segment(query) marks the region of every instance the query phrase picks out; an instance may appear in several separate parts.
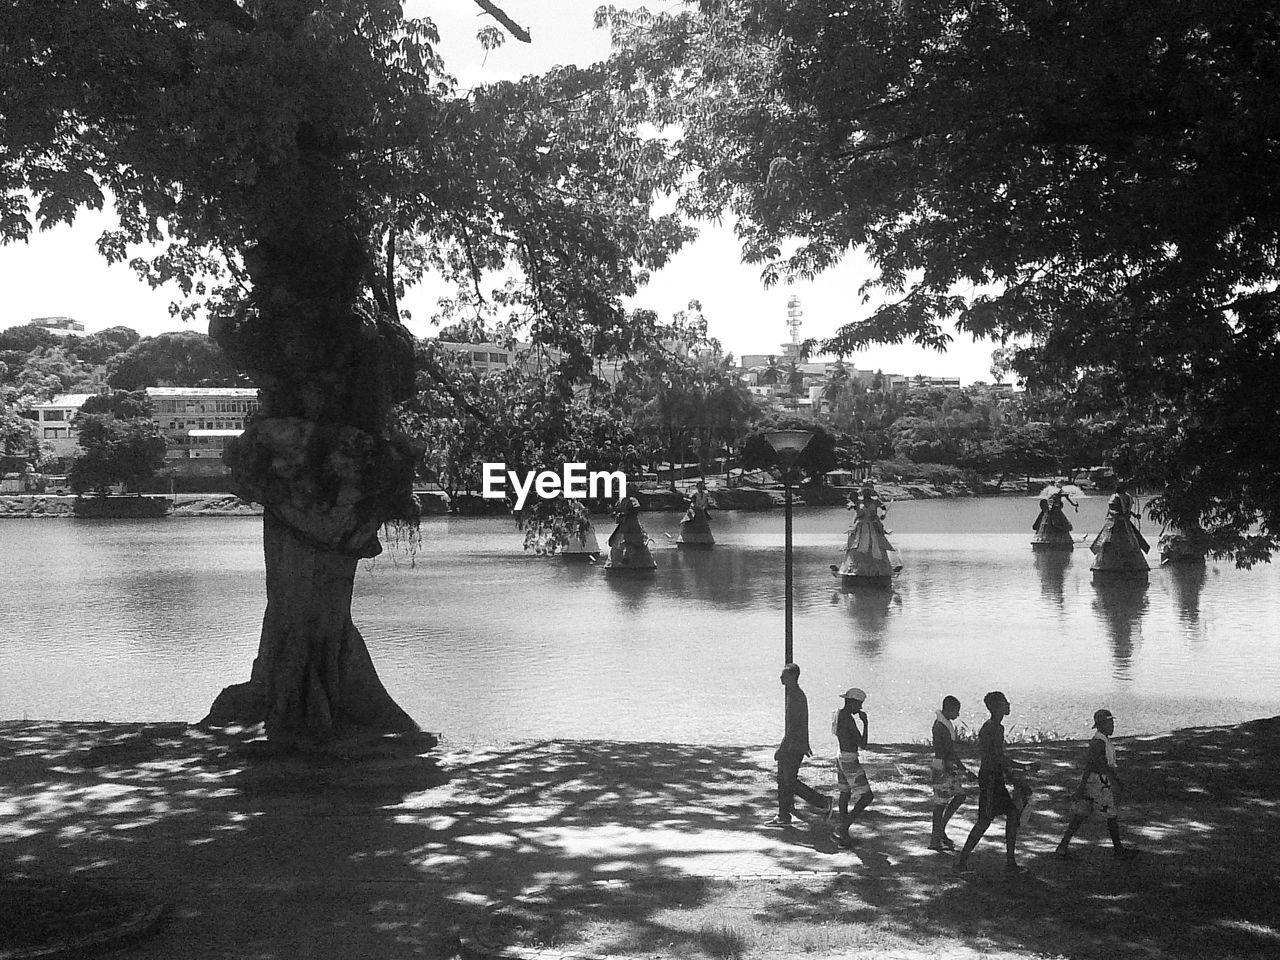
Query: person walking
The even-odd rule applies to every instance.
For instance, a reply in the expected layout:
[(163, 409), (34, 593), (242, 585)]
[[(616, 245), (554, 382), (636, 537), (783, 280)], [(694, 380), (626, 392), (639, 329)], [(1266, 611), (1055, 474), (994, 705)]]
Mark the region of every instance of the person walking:
[(1073, 797), (1073, 813), (1065, 832), (1056, 849), (1056, 855), (1063, 859), (1070, 859), (1068, 847), (1071, 840), (1090, 815), (1096, 813), (1105, 817), (1115, 859), (1130, 859), (1138, 855), (1138, 851), (1123, 845), (1119, 834), (1117, 794), (1122, 785), (1117, 769), (1115, 747), (1111, 739), (1114, 732), (1115, 718), (1108, 709), (1100, 709), (1094, 712), (1094, 733), (1090, 741), (1084, 772)]
[(955, 846), (946, 834), (946, 826), (959, 807), (968, 799), (963, 786), (963, 778), (971, 773), (958, 757), (954, 722), (960, 714), (961, 702), (955, 697), (949, 695), (943, 698), (941, 710), (937, 711), (932, 728), (933, 757), (930, 766), (933, 797), (932, 829), (928, 849), (938, 852), (954, 852)]
[(980, 756), (978, 818), (954, 864), (954, 872), (969, 873), (968, 858), (996, 817), (1005, 816), (1006, 873), (1012, 874), (1022, 873), (1022, 869), (1016, 859), (1016, 840), (1023, 804), (1017, 803), (1008, 791), (1006, 776), (1012, 774), (1019, 777), (1023, 770), (1033, 771), (1038, 766), (1017, 764), (1005, 757), (1004, 729), (1001, 720), (1011, 712), (1011, 705), (1003, 692), (991, 691), (983, 699), (991, 717), (982, 725), (978, 736)]
[(805, 758), (812, 755), (809, 739), (807, 697), (799, 685), (800, 667), (794, 663), (787, 663), (781, 672), (780, 680), (785, 690), (784, 736), (776, 752), (778, 813), (765, 824), (774, 827), (786, 827), (791, 825), (794, 809), (794, 799), (797, 794), (812, 805), (829, 812), (832, 805), (830, 797), (820, 793), (799, 779), (799, 772)]
[[(860, 762), (860, 749), (868, 745), (869, 731), (867, 715), (862, 708), (867, 695), (862, 689), (853, 686), (843, 694), (843, 706), (835, 715), (833, 727), (839, 746), (839, 753), (835, 763), (839, 796), (839, 825), (832, 838), (841, 846), (851, 846), (849, 831), (853, 821), (872, 801), (873, 795), (867, 776)], [(855, 804), (850, 811), (850, 800)]]

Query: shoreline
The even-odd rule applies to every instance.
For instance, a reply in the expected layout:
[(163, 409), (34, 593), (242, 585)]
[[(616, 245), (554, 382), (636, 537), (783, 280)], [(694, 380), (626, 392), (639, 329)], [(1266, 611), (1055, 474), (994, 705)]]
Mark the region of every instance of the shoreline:
[[(231, 517), (262, 516), (263, 510), (260, 504), (246, 502), (229, 493), (164, 495), (148, 494), (81, 498), (71, 494), (0, 494), (0, 521), (12, 519), (139, 519), (127, 510), (132, 503), (163, 501), (171, 505), (165, 512), (150, 512), (146, 518)], [(936, 485), (924, 482), (882, 483), (875, 485), (888, 502), (965, 498), (1028, 498), (1023, 484), (1007, 483), (1000, 487), (977, 490), (963, 485)], [(744, 486), (732, 488), (709, 487), (714, 511), (766, 512), (782, 507), (782, 492), (773, 489)], [(459, 509), (451, 514), (442, 495), (429, 491), (418, 491), (423, 517), (450, 516), (512, 516), (507, 504), (470, 495), (459, 496)], [(845, 506), (847, 496), (859, 488), (826, 486), (817, 488), (798, 488), (792, 504), (795, 509)], [(631, 492), (641, 503), (641, 512), (681, 512), (686, 506), (685, 494), (666, 488), (649, 488), (632, 488)], [(121, 504), (121, 515), (80, 516), (76, 512), (75, 503), (82, 499), (90, 503), (102, 503), (109, 514), (111, 505)], [(591, 509), (591, 516), (609, 516), (608, 508)]]
[[(571, 737), (553, 736), (521, 738), (469, 738), (462, 734), (451, 735), (448, 731), (422, 731), (438, 739), (439, 747), (425, 753), (470, 750), (513, 749), (535, 744), (587, 744), (610, 743), (639, 747), (656, 746), (678, 749), (722, 749), (740, 751), (774, 751), (777, 743), (729, 743), (648, 739), (620, 739), (616, 737)], [(66, 727), (100, 731), (127, 736), (138, 736), (148, 732), (181, 730), (218, 732), (221, 728), (196, 721), (180, 720), (121, 721), (113, 720), (85, 720), (23, 717), (19, 718), (0, 718), (0, 743), (15, 730), (25, 726), (33, 728)], [(1280, 713), (1231, 723), (1207, 724), (1112, 736), (1115, 743), (1171, 738), (1209, 731), (1224, 731), (1259, 723), (1273, 723), (1280, 727)], [(1015, 731), (1006, 730), (1006, 745), (1020, 752), (1043, 748), (1053, 750), (1085, 744), (1090, 737), (1042, 736), (1018, 737)], [(865, 750), (872, 754), (891, 753), (914, 754), (931, 750), (931, 742), (924, 736), (914, 741), (872, 742)], [(267, 741), (259, 725), (229, 728), (251, 740)], [(976, 740), (960, 740), (962, 755), (976, 750)], [(827, 756), (816, 750), (808, 764), (820, 763)]]

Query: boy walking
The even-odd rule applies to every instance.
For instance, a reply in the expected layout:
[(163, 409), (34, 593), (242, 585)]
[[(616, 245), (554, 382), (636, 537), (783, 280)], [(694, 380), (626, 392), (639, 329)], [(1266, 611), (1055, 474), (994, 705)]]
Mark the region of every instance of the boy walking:
[(780, 678), (785, 690), (784, 737), (776, 752), (778, 795), (778, 815), (766, 822), (766, 826), (789, 827), (792, 820), (795, 794), (798, 794), (809, 803), (826, 811), (830, 811), (831, 799), (799, 780), (799, 771), (805, 757), (812, 755), (809, 739), (807, 697), (798, 684), (799, 666), (791, 662), (784, 666)]
[[(1001, 721), (1011, 712), (1011, 704), (1001, 691), (991, 691), (983, 699), (991, 717), (981, 727), (978, 738), (980, 754), (978, 819), (971, 831), (954, 865), (955, 873), (969, 872), (968, 858), (995, 818), (1005, 816), (1006, 873), (1013, 874), (1021, 873), (1022, 869), (1016, 860), (1016, 839), (1022, 807), (1010, 796), (1006, 783), (1006, 773), (1020, 772), (1020, 766), (1005, 757), (1004, 730)], [(1026, 769), (1035, 769), (1035, 765), (1027, 765)]]
[(938, 711), (932, 729), (933, 756), (930, 767), (934, 803), (932, 817), (932, 830), (928, 849), (938, 852), (954, 852), (955, 846), (946, 834), (946, 826), (957, 810), (967, 799), (963, 786), (963, 777), (971, 773), (958, 758), (954, 721), (959, 716), (961, 705), (956, 697), (948, 695), (942, 700), (942, 709)]
[(1124, 846), (1121, 842), (1118, 825), (1118, 806), (1116, 794), (1121, 785), (1116, 766), (1115, 746), (1110, 738), (1114, 732), (1115, 718), (1108, 709), (1099, 709), (1094, 714), (1094, 733), (1090, 743), (1085, 768), (1074, 795), (1073, 814), (1065, 833), (1056, 850), (1056, 856), (1069, 860), (1068, 846), (1072, 838), (1091, 814), (1097, 813), (1105, 817), (1115, 859), (1130, 859), (1138, 855), (1138, 851)]
[[(836, 714), (832, 727), (839, 744), (839, 753), (835, 763), (839, 796), (839, 829), (831, 836), (842, 847), (851, 846), (849, 829), (855, 817), (871, 803), (873, 796), (866, 774), (860, 762), (860, 749), (868, 745), (868, 718), (862, 708), (867, 695), (862, 689), (855, 687), (845, 691), (843, 706)], [(851, 798), (855, 804), (850, 811)]]

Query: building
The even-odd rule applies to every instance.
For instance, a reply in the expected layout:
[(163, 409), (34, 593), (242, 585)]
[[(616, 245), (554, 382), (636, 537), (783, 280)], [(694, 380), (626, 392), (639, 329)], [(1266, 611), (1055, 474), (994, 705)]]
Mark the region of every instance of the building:
[(477, 372), (483, 376), (499, 372), (513, 366), (528, 374), (545, 370), (560, 359), (561, 354), (549, 348), (536, 346), (530, 343), (517, 342), (510, 346), (487, 342), (479, 343), (466, 343), (446, 341), (437, 341), (440, 347), (466, 358)]
[(190, 476), (222, 474), (225, 470), (221, 459), (227, 439), (238, 436), (243, 432), (247, 418), (259, 409), (257, 388), (157, 387), (149, 387), (145, 389), (152, 405), (152, 418), (167, 444), (166, 462), (177, 474)]
[(49, 317), (32, 318), (28, 323), (29, 326), (37, 327), (50, 333), (61, 336), (66, 336), (72, 334), (82, 334), (86, 331), (84, 325), (69, 317), (55, 316)]
[(59, 459), (77, 456), (81, 452), (73, 422), (83, 405), (94, 394), (69, 394), (57, 396), (49, 402), (33, 405), (31, 409), (35, 415), (39, 439), (53, 457)]

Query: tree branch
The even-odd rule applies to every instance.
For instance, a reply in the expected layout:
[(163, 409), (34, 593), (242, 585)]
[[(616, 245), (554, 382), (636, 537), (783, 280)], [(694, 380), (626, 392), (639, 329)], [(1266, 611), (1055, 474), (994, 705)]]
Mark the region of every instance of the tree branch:
[(516, 23), (500, 8), (490, 0), (475, 0), (477, 5), (501, 24), (510, 32), (512, 36), (521, 41), (527, 43), (531, 43), (531, 36), (528, 31)]

